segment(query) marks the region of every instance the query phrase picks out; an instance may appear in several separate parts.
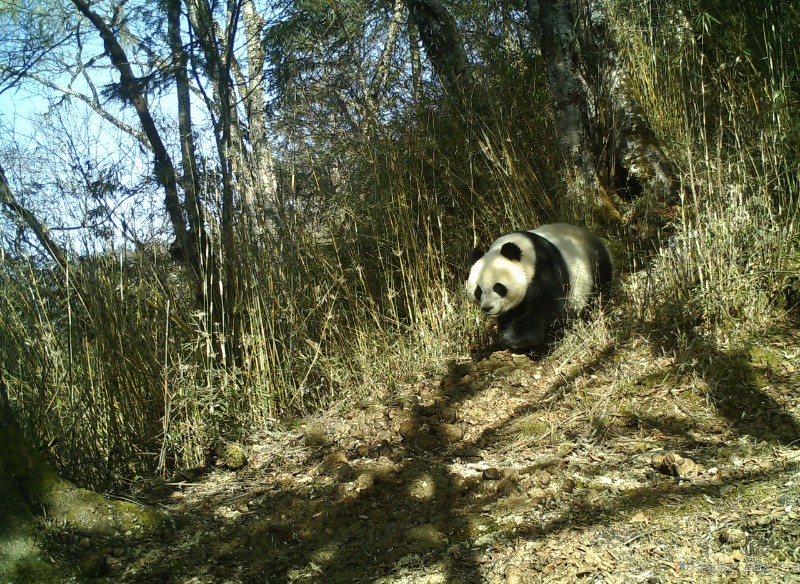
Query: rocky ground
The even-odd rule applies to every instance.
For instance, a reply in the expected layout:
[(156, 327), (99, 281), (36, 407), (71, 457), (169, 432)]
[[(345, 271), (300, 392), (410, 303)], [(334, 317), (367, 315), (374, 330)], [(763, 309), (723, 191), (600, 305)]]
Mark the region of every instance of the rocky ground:
[(588, 355), (563, 349), (541, 359), (501, 351), (451, 364), (446, 374), (405, 387), (395, 395), (367, 399), (316, 418), (295, 429), (264, 434), (247, 447), (247, 465), (237, 471), (219, 467), (195, 476), (180, 475), (149, 494), (151, 503), (168, 511), (175, 523), (159, 540), (131, 541), (124, 536), (98, 542), (74, 533), (46, 545), (54, 561), (77, 566), (100, 582), (207, 583), (360, 582), (387, 583), (549, 582), (800, 581), (800, 331), (786, 324), (771, 332), (763, 345), (733, 350), (703, 344), (677, 358), (649, 338), (616, 340)]

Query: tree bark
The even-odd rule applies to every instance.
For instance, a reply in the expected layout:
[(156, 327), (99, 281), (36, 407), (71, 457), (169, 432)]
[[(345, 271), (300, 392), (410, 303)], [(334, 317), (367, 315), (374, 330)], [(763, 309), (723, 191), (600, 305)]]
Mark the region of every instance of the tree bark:
[(422, 96), (422, 70), (421, 57), (419, 47), (419, 34), (416, 25), (409, 19), (408, 26), (408, 38), (410, 49), (410, 54), (412, 78), (412, 94), (414, 101), (418, 103)]
[[(369, 90), (370, 100), (373, 104), (378, 102), (380, 96), (385, 90), (388, 82), (392, 59), (401, 28), (402, 24), (404, 4), (403, 0), (395, 0), (391, 19), (389, 25), (386, 42), (379, 61)], [(373, 105), (373, 113), (377, 108)]]
[(467, 95), (472, 85), (470, 81), (470, 68), (463, 42), (454, 19), (439, 0), (406, 0), (410, 18), (417, 30), (426, 54), (443, 86), (451, 95), (461, 98)]
[(168, 24), (168, 35), (176, 84), (178, 111), (178, 121), (183, 172), (181, 183), (184, 190), (189, 224), (199, 235), (195, 238), (199, 248), (193, 251), (202, 263), (207, 238), (204, 213), (200, 198), (201, 189), (198, 169), (191, 114), (190, 89), (187, 68), (188, 56), (184, 48), (181, 36), (180, 13), (180, 0), (167, 0), (164, 5)]
[(559, 142), (563, 156), (573, 175), (569, 197), (583, 215), (598, 215), (605, 220), (618, 221), (620, 217), (612, 199), (613, 194), (632, 199), (648, 188), (668, 199), (677, 186), (674, 167), (659, 146), (645, 114), (627, 85), (628, 73), (619, 56), (609, 30), (604, 6), (598, 0), (527, 0), (528, 15), (533, 29), (540, 31), (541, 49), (546, 63)]
[[(247, 90), (244, 100), (250, 132), (250, 140), (255, 169), (250, 172), (253, 179), (252, 191), (246, 201), (248, 218), (253, 216), (260, 201), (268, 200), (270, 205), (276, 189), (272, 156), (267, 138), (265, 110), (266, 104), (263, 87), (265, 54), (261, 41), (264, 21), (260, 14), (256, 11), (253, 0), (242, 0), (242, 11), (244, 28), (246, 35), (248, 77), (246, 86)], [(253, 221), (253, 228), (258, 228), (258, 223)]]
[(592, 194), (601, 194), (600, 183), (594, 158), (591, 137), (595, 131), (588, 108), (591, 98), (586, 84), (582, 83), (576, 72), (573, 56), (577, 42), (573, 32), (572, 18), (566, 2), (562, 0), (538, 0), (539, 27), (541, 32), (541, 48), (546, 61), (551, 94), (554, 109), (558, 139), (562, 154), (573, 171), (572, 184), (573, 197), (582, 215), (588, 211), (586, 207), (594, 205)]

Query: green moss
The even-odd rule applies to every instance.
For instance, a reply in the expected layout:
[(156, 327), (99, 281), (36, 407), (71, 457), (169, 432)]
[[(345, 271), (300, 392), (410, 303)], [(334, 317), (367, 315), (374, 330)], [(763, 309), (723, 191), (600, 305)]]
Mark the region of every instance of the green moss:
[(10, 570), (7, 570), (0, 559), (0, 575), (5, 581), (17, 584), (54, 584), (58, 582), (74, 581), (74, 576), (65, 571), (64, 566), (55, 566), (37, 556), (35, 557), (29, 557), (19, 560), (14, 566), (9, 566)]
[(551, 428), (550, 424), (536, 415), (531, 415), (523, 418), (514, 424), (513, 431), (517, 433), (524, 438), (531, 438), (538, 439), (543, 437), (549, 433)]

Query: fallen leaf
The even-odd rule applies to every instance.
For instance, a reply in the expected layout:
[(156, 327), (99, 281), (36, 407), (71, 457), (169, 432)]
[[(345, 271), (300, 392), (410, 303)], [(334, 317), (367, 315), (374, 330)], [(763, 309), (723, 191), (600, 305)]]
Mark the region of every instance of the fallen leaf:
[(633, 523), (636, 524), (641, 523), (645, 524), (645, 525), (649, 523), (649, 521), (645, 514), (642, 512), (638, 512), (630, 519), (629, 523)]

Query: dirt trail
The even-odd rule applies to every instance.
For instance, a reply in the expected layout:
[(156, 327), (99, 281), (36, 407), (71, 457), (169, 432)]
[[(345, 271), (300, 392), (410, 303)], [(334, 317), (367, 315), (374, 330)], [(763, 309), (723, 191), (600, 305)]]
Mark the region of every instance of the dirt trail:
[(747, 353), (709, 349), (681, 360), (654, 356), (652, 344), (641, 338), (599, 349), (589, 360), (561, 355), (540, 360), (504, 352), (453, 365), (439, 381), (422, 381), (383, 401), (366, 401), (308, 422), (301, 429), (262, 436), (249, 453), (249, 466), (237, 472), (218, 469), (197, 478), (168, 483), (160, 501), (175, 519), (174, 530), (157, 542), (85, 542), (74, 554), (104, 554), (110, 574), (96, 581), (237, 583), (262, 582), (318, 582), (433, 583), (574, 581), (605, 582), (722, 581), (735, 577), (751, 581), (800, 581), (800, 378), (800, 333), (784, 329), (774, 334), (769, 345)]

